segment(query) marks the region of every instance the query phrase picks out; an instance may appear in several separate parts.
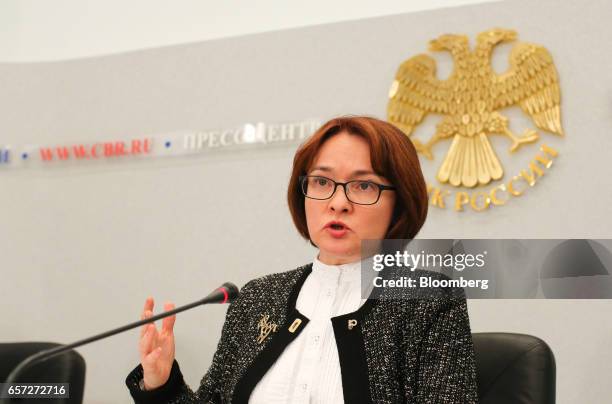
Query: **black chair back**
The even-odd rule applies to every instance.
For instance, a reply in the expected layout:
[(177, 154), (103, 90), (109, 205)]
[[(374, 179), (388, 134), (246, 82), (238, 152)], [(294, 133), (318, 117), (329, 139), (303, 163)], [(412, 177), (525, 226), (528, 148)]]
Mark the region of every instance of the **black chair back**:
[[(41, 362), (32, 364), (24, 369), (24, 371), (16, 381), (26, 383), (42, 382), (51, 383), (70, 383), (69, 398), (65, 399), (33, 399), (28, 401), (37, 403), (54, 404), (81, 404), (83, 399), (86, 368), (84, 358), (74, 350), (70, 350)], [(29, 356), (40, 351), (56, 347), (61, 344), (46, 342), (18, 342), (16, 343), (0, 343), (0, 381), (5, 382), (12, 371), (18, 364)], [(15, 399), (10, 401), (25, 403), (27, 399)]]
[(479, 403), (484, 404), (555, 404), (555, 397), (556, 369), (554, 356), (551, 349), (543, 340), (530, 335), (510, 333), (472, 333), (476, 358)]

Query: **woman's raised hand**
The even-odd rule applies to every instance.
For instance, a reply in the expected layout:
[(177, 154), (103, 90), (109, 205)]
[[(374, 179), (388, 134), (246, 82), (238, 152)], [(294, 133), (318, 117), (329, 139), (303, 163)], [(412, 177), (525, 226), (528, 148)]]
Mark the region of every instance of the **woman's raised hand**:
[[(150, 390), (161, 386), (166, 383), (169, 377), (175, 356), (175, 346), (173, 328), (176, 318), (176, 314), (162, 319), (162, 328), (158, 331), (154, 323), (148, 323), (143, 325), (141, 329), (139, 344), (140, 360), (144, 373), (144, 385), (146, 390)], [(154, 301), (152, 297), (148, 297), (145, 302), (144, 308), (141, 317), (143, 319), (151, 317), (153, 314)], [(166, 302), (164, 306), (164, 311), (169, 311), (175, 308), (174, 304), (170, 302)]]

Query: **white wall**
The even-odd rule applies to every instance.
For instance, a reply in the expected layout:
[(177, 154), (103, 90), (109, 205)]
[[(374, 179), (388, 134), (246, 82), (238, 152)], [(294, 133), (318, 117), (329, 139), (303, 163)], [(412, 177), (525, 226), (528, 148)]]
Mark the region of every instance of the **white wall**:
[(176, 1), (152, 0), (57, 0), (51, 1), (29, 0), (3, 0), (0, 4), (0, 62), (58, 60), (77, 58), (240, 35), (408, 12), (486, 2), (491, 0), (388, 0), (381, 2), (362, 0), (313, 0), (306, 2), (271, 0), (246, 1), (240, 0), (180, 0)]
[[(443, 32), (462, 32), (471, 35), (496, 25), (515, 27), (523, 40), (542, 43), (552, 52), (562, 81), (563, 119), (567, 136), (556, 141), (561, 154), (547, 178), (525, 196), (494, 212), (458, 214), (433, 208), (420, 237), (609, 238), (612, 225), (611, 193), (608, 160), (612, 149), (610, 97), (612, 59), (604, 39), (612, 35), (607, 19), (612, 9), (607, 1), (593, 1), (586, 5), (548, 0), (536, 3), (513, 1), (346, 22), (71, 61), (0, 64), (0, 131), (3, 143), (56, 143), (121, 138), (182, 129), (218, 129), (253, 121), (278, 122), (348, 113), (365, 113), (384, 117), (388, 88), (399, 62), (415, 53), (425, 51), (427, 40)], [(295, 233), (286, 205), (285, 193), (294, 147), (205, 157), (42, 170), (1, 172), (0, 210), (3, 214), (0, 241), (3, 280), (0, 295), (7, 313), (0, 319), (1, 341), (44, 340), (70, 342), (137, 319), (146, 295), (183, 304), (194, 301), (226, 279), (241, 285), (255, 276), (290, 269), (311, 261), (315, 251)], [(558, 403), (603, 403), (612, 393), (608, 378), (612, 371), (612, 302), (563, 300), (470, 300), (469, 307), (473, 331), (512, 331), (538, 335), (550, 344), (558, 360)], [(122, 379), (138, 363), (136, 330), (79, 349), (88, 363), (86, 403), (131, 402)], [(215, 306), (183, 313), (176, 322), (177, 356), (189, 384), (195, 388), (210, 363), (226, 308)], [(443, 71), (449, 69), (448, 58), (438, 57)], [(507, 147), (507, 140), (498, 139), (496, 147)]]

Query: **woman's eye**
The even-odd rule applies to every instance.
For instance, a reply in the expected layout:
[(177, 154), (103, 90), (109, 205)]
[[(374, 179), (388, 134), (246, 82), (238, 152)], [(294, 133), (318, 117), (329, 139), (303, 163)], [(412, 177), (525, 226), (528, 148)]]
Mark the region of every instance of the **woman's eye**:
[(320, 178), (316, 180), (317, 185), (324, 186), (327, 184), (327, 180), (322, 178)]
[(363, 191), (368, 191), (372, 189), (372, 184), (368, 182), (362, 182), (358, 183), (358, 190)]

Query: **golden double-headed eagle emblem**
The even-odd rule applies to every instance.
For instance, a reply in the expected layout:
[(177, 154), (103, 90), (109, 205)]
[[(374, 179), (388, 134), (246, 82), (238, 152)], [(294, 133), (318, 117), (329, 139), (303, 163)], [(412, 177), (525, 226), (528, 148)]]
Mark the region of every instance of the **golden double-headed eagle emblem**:
[(268, 314), (261, 314), (261, 318), (257, 325), (259, 330), (259, 334), (256, 341), (260, 344), (266, 339), (271, 332), (276, 332), (278, 329), (278, 325), (269, 321), (270, 317)]
[(508, 120), (498, 110), (518, 104), (532, 119), (537, 127), (557, 135), (563, 136), (560, 113), (560, 92), (558, 76), (550, 53), (542, 46), (529, 43), (517, 42), (512, 49), (509, 58), (510, 67), (504, 74), (496, 74), (491, 65), (492, 50), (497, 44), (516, 41), (516, 31), (498, 28), (478, 33), (475, 49), (470, 49), (468, 37), (464, 35), (445, 34), (430, 42), (430, 51), (448, 51), (452, 54), (454, 68), (447, 80), (441, 80), (436, 77), (436, 62), (431, 56), (424, 54), (414, 56), (402, 63), (398, 70), (390, 90), (387, 110), (388, 120), (410, 136), (427, 114), (440, 114), (445, 116), (437, 125), (435, 134), (425, 143), (411, 137), (416, 150), (429, 159), (433, 159), (432, 146), (443, 139), (452, 138), (451, 144), (437, 173), (438, 181), (456, 186), (472, 187), (502, 178), (504, 170), (488, 138), (492, 133), (508, 136), (512, 142), (509, 152), (514, 152), (524, 144), (535, 142), (538, 138), (538, 133), (530, 128), (520, 135), (512, 133), (508, 126)]

